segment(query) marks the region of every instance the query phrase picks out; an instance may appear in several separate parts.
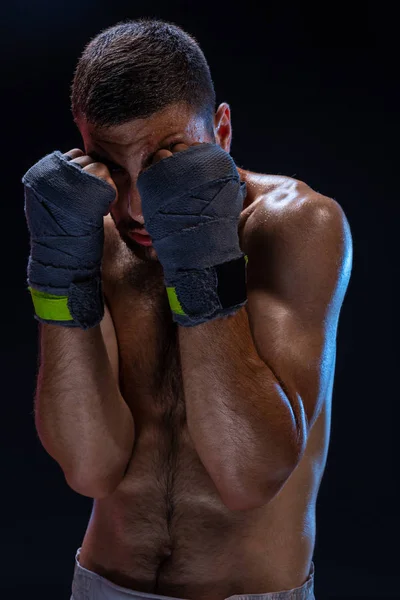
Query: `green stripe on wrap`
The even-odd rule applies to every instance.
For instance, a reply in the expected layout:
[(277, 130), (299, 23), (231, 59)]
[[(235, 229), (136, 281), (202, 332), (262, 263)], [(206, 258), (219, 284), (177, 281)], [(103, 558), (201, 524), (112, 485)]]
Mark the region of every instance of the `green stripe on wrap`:
[(67, 305), (68, 297), (66, 296), (58, 296), (36, 290), (28, 286), (28, 290), (30, 291), (36, 315), (44, 320), (65, 321), (73, 321), (73, 317), (71, 315)]
[[(173, 313), (182, 315), (186, 315), (186, 314), (183, 310), (176, 293), (176, 288), (174, 287), (166, 287), (166, 289), (168, 297), (171, 310)], [(246, 265), (247, 267), (248, 260), (248, 256), (244, 255)]]
[(176, 288), (174, 287), (166, 287), (166, 289), (169, 301), (170, 307), (173, 313), (182, 315), (186, 315), (186, 314), (183, 310), (176, 293)]

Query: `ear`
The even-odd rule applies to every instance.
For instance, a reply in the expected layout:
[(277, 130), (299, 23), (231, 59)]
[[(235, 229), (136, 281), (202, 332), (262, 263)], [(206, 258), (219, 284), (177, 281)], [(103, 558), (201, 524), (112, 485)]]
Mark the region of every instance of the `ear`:
[(232, 136), (231, 118), (229, 105), (226, 103), (222, 103), (218, 108), (215, 114), (214, 119), (214, 129), (216, 141), (222, 148), (224, 150), (229, 153), (230, 152), (230, 148)]

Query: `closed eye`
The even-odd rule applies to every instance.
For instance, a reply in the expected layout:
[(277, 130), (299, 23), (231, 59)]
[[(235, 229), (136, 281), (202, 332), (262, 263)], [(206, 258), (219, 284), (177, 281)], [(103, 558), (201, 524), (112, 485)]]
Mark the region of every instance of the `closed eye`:
[(125, 169), (121, 166), (108, 160), (108, 159), (100, 155), (95, 151), (93, 151), (89, 153), (89, 155), (94, 160), (99, 162), (103, 164), (107, 167), (111, 174), (121, 173), (125, 171)]
[(125, 171), (125, 169), (124, 168), (116, 165), (110, 164), (106, 164), (111, 174), (121, 173)]

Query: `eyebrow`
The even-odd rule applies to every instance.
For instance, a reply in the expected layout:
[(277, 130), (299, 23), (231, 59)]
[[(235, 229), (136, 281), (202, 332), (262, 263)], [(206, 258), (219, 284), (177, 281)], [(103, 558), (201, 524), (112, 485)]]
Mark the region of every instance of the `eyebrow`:
[[(141, 165), (141, 169), (145, 168), (150, 166), (152, 160), (155, 154), (161, 149), (165, 148), (165, 140), (169, 137), (173, 138), (174, 134), (170, 134), (160, 141), (155, 150), (144, 158)], [(89, 151), (88, 155), (97, 161), (101, 162), (107, 166), (116, 167), (123, 169), (122, 165), (120, 165), (109, 159), (104, 155), (94, 150), (90, 152)], [(177, 132), (175, 135), (178, 135)]]

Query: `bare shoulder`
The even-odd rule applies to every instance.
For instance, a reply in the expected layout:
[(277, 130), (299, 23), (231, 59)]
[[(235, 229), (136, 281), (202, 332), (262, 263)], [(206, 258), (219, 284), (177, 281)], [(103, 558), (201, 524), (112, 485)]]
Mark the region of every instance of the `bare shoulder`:
[[(345, 291), (351, 274), (353, 249), (350, 227), (344, 211), (337, 201), (319, 193), (303, 182), (288, 177), (274, 176), (265, 176), (264, 185), (259, 187), (259, 196), (254, 210), (246, 223), (246, 247), (248, 256), (254, 266), (253, 273), (263, 273), (270, 283), (273, 276), (280, 281), (275, 282), (279, 290), (285, 288), (285, 296), (302, 297), (306, 298), (309, 290), (313, 288), (326, 291), (326, 298), (320, 301), (321, 306), (327, 302), (340, 282), (341, 293)], [(265, 268), (267, 261), (274, 265), (273, 271)], [(296, 293), (292, 288), (297, 284)], [(306, 286), (303, 290), (301, 281)]]
[(282, 235), (299, 237), (316, 229), (321, 231), (325, 228), (334, 229), (341, 238), (344, 234), (351, 238), (350, 227), (343, 209), (337, 201), (316, 191), (304, 182), (290, 177), (277, 175), (264, 175), (259, 177), (258, 182), (257, 198), (255, 202), (255, 208), (247, 225), (248, 231), (259, 230), (261, 226), (264, 231), (273, 231)]

